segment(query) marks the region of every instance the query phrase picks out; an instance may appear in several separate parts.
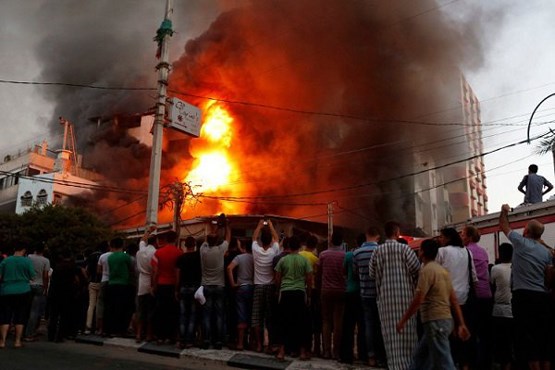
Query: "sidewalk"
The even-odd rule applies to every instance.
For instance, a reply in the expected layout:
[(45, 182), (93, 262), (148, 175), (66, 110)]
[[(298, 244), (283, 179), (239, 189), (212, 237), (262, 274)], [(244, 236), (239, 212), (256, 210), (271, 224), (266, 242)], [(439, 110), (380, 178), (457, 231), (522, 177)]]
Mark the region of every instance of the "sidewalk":
[(288, 357), (282, 362), (276, 360), (274, 356), (248, 351), (236, 351), (224, 349), (220, 350), (204, 350), (196, 348), (185, 349), (181, 350), (172, 345), (168, 345), (151, 343), (136, 343), (134, 339), (130, 338), (109, 338), (93, 335), (78, 335), (75, 340), (76, 342), (101, 346), (113, 346), (129, 348), (133, 348), (140, 352), (179, 358), (194, 358), (198, 360), (211, 361), (227, 366), (248, 369), (302, 370), (316, 369), (327, 370), (360, 370), (378, 369), (360, 364), (349, 365), (330, 360), (325, 360), (318, 358), (314, 358), (308, 361), (301, 361)]

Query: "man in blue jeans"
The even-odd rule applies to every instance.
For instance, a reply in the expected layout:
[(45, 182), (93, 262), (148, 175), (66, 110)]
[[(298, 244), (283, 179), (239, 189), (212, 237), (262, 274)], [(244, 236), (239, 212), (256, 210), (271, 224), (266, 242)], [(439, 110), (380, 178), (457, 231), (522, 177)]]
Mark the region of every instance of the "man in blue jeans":
[(43, 315), (46, 307), (46, 295), (48, 290), (50, 262), (43, 254), (44, 252), (44, 246), (40, 244), (36, 246), (34, 253), (29, 255), (28, 257), (31, 261), (35, 272), (35, 277), (30, 282), (32, 298), (29, 319), (26, 326), (23, 341), (32, 341), (36, 340), (36, 331), (40, 321), (41, 315)]
[(367, 354), (368, 358), (368, 364), (373, 367), (385, 364), (385, 352), (381, 330), (376, 298), (377, 296), (375, 279), (371, 279), (369, 275), (369, 263), (372, 257), (373, 252), (378, 248), (378, 242), (380, 239), (380, 232), (376, 227), (370, 226), (365, 233), (365, 242), (357, 249), (353, 253), (353, 262), (358, 273), (362, 308), (364, 321), (363, 321)]
[[(218, 232), (225, 228), (225, 240), (219, 241), (219, 237), (215, 233), (208, 235), (206, 241), (201, 245), (200, 252), (202, 271), (202, 284), (206, 301), (203, 308), (203, 317), (202, 321), (203, 335), (203, 342), (202, 349), (208, 349), (212, 343), (215, 349), (222, 349), (224, 338), (224, 314), (223, 310), (224, 300), (225, 272), (224, 274), (224, 256), (228, 248), (231, 237), (231, 233), (226, 216), (219, 218)], [(211, 326), (214, 321), (216, 327)]]
[(450, 353), (449, 336), (453, 328), (453, 320), (451, 314), (451, 308), (455, 314), (457, 325), (456, 334), (463, 340), (468, 340), (470, 334), (464, 322), (463, 316), (452, 286), (448, 271), (435, 262), (439, 245), (436, 240), (430, 239), (423, 242), (420, 249), (420, 257), (423, 264), (419, 276), (417, 288), (412, 302), (397, 325), (397, 331), (401, 332), (409, 319), (420, 309), (421, 318), (423, 325), (423, 335), (418, 344), (411, 363), (410, 369), (422, 369), (455, 370), (456, 368)]
[(545, 229), (544, 225), (536, 220), (529, 220), (524, 229), (522, 235), (511, 229), (508, 217), (511, 208), (505, 203), (501, 208), (499, 223), (502, 230), (514, 247), (512, 265), (511, 285), (512, 289), (512, 311), (515, 327), (515, 353), (517, 362), (527, 361), (530, 369), (549, 369), (553, 351), (550, 345), (552, 333), (551, 328), (552, 311), (550, 302), (551, 298), (545, 286), (545, 275), (546, 267), (552, 263), (551, 249), (542, 241), (542, 236)]
[(194, 297), (194, 294), (201, 284), (201, 264), (199, 251), (195, 251), (196, 243), (195, 239), (190, 236), (185, 239), (185, 245), (186, 249), (185, 253), (178, 258), (176, 267), (179, 271), (178, 277), (178, 281), (176, 293), (179, 298), (180, 306), (180, 339), (179, 346), (182, 348), (189, 348), (193, 346), (195, 339), (195, 335), (197, 312), (199, 311), (198, 304)]

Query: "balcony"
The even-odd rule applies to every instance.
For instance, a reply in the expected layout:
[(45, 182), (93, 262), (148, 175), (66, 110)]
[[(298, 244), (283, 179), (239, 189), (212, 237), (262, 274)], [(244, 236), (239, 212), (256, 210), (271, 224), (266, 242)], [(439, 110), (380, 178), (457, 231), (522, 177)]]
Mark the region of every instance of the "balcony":
[(470, 200), (468, 194), (465, 192), (458, 192), (454, 193), (450, 193), (449, 196), (449, 201), (452, 207), (455, 208), (464, 207), (468, 207), (469, 205)]

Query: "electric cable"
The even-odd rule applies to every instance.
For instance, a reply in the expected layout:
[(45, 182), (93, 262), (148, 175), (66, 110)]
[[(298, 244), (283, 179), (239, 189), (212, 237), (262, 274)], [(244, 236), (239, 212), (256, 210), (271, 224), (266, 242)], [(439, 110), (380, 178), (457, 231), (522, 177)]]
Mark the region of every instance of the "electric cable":
[[(488, 122), (477, 123), (469, 125), (463, 122), (433, 122), (417, 120), (389, 118), (385, 117), (367, 117), (350, 114), (298, 109), (287, 107), (275, 106), (267, 104), (213, 97), (200, 95), (173, 89), (167, 91), (180, 95), (192, 97), (200, 99), (221, 102), (234, 105), (238, 105), (280, 111), (305, 115), (310, 115), (353, 120), (370, 123), (386, 123), (417, 124), (427, 126), (489, 126)], [(114, 91), (153, 91), (157, 88), (139, 87), (117, 87), (71, 83), (57, 82), (47, 82), (23, 81), (0, 79), (0, 83), (13, 84), (35, 85), (58, 86), (64, 86), (78, 88), (84, 88)], [(491, 125), (499, 126), (507, 126), (507, 124), (500, 123)]]

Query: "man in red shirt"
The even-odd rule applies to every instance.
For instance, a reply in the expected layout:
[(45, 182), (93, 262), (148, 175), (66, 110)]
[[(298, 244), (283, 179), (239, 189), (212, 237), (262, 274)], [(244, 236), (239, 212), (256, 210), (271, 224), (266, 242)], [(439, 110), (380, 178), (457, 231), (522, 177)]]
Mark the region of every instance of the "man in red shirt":
[(177, 258), (182, 254), (182, 250), (175, 245), (176, 235), (175, 231), (171, 230), (157, 235), (157, 242), (159, 247), (156, 251), (151, 261), (152, 269), (152, 292), (156, 300), (156, 307), (154, 315), (154, 332), (159, 342), (164, 341), (170, 342), (175, 341), (177, 335), (178, 321), (178, 302), (175, 296), (175, 288), (177, 280), (176, 267)]
[[(321, 304), (323, 328), (322, 332), (323, 336), (324, 358), (331, 358), (339, 360), (339, 352), (342, 338), (343, 316), (344, 314), (346, 283), (343, 264), (346, 254), (343, 248), (343, 235), (340, 231), (334, 230), (332, 237), (332, 246), (325, 250), (320, 255), (320, 268), (319, 272), (321, 281)], [(333, 345), (332, 342), (332, 331), (333, 333)]]

